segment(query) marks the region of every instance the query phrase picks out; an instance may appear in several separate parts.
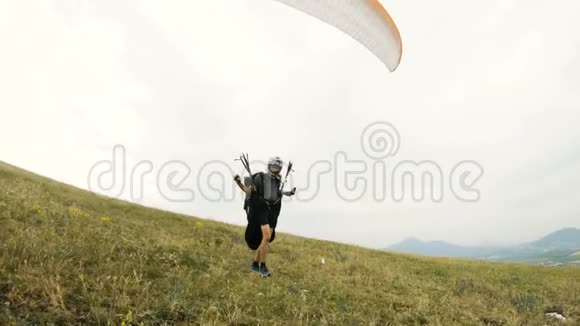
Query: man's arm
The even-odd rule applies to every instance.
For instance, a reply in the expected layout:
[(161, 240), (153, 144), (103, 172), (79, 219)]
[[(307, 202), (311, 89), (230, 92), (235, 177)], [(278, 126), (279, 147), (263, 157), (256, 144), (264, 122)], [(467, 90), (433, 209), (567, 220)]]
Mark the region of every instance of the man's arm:
[(254, 188), (254, 186), (253, 185), (245, 186), (246, 185), (242, 184), (241, 179), (239, 175), (234, 176), (234, 180), (240, 189), (247, 194), (251, 193), (251, 192)]
[(291, 196), (295, 195), (296, 191), (296, 187), (295, 187), (290, 191), (284, 191), (282, 194), (285, 196)]

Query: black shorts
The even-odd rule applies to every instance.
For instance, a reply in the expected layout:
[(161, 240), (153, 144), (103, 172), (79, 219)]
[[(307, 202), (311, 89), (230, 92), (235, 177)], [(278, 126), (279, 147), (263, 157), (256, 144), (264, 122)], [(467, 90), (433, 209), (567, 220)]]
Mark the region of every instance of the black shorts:
[(269, 207), (264, 205), (254, 205), (249, 208), (248, 217), (248, 224), (268, 225), (272, 228), (276, 228), (278, 218), (280, 213), (280, 206), (279, 202), (277, 205), (270, 205)]
[(245, 234), (245, 239), (247, 244), (250, 249), (255, 250), (257, 249), (262, 241), (262, 234), (261, 227), (264, 225), (269, 225), (272, 230), (270, 241), (271, 243), (275, 237), (275, 230), (280, 212), (281, 208), (281, 203), (269, 206), (260, 204), (256, 205), (250, 205), (248, 212), (248, 223)]

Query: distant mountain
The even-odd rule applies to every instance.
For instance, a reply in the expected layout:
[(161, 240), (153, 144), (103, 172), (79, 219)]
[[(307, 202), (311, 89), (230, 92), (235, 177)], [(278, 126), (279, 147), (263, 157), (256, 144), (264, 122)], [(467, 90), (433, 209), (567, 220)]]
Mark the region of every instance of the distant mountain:
[(414, 238), (409, 238), (386, 249), (386, 250), (395, 252), (415, 254), (427, 256), (455, 257), (472, 258), (491, 260), (516, 261), (544, 264), (577, 263), (580, 262), (580, 255), (575, 255), (580, 249), (580, 229), (570, 228), (566, 228), (549, 234), (538, 240), (532, 242), (519, 245), (500, 247), (484, 247), (486, 246), (474, 247), (457, 245), (441, 241), (424, 241)]
[(565, 228), (558, 231), (552, 233), (540, 239), (529, 244), (529, 246), (546, 250), (578, 249), (580, 249), (580, 229), (572, 228)]
[(461, 246), (442, 241), (424, 241), (414, 238), (409, 238), (388, 248), (387, 250), (403, 253), (409, 253), (428, 256), (464, 257), (479, 257), (483, 255), (491, 249), (485, 248)]

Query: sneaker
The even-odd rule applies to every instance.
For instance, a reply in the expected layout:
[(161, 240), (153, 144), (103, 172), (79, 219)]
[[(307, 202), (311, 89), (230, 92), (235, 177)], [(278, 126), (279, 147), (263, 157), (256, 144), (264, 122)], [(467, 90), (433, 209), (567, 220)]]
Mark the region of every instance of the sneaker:
[(262, 275), (259, 265), (255, 264), (253, 264), (250, 266), (250, 270), (259, 274)]
[(265, 264), (262, 264), (260, 267), (260, 272), (264, 277), (268, 277), (271, 276), (271, 272), (268, 269)]

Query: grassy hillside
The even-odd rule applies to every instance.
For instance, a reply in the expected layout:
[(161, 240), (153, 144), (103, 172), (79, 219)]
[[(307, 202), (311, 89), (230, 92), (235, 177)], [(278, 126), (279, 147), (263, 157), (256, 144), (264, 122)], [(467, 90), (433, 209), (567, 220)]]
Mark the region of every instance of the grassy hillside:
[(550, 268), (407, 256), (279, 234), (273, 248), (269, 263), (274, 274), (273, 278), (263, 279), (247, 271), (252, 255), (245, 245), (242, 228), (156, 210), (97, 196), (0, 163), (0, 324), (115, 324), (156, 325), (160, 324), (249, 325), (291, 324), (318, 325), (544, 325), (546, 309), (560, 309), (574, 320), (580, 320), (580, 268)]

